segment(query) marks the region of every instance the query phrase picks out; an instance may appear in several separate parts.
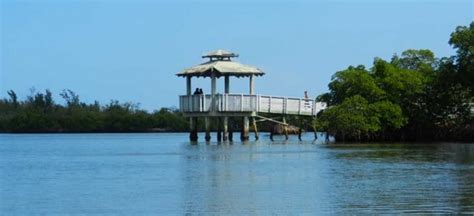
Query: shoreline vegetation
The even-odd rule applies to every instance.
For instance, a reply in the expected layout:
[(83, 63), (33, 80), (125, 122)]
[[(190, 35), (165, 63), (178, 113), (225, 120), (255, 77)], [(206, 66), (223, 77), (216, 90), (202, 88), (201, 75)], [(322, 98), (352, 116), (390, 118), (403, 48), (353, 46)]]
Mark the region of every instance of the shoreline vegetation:
[(183, 132), (187, 130), (188, 124), (186, 119), (175, 108), (162, 108), (151, 113), (145, 110), (139, 108), (138, 104), (128, 103), (121, 103), (116, 100), (112, 100), (109, 104), (103, 105), (96, 101), (92, 104), (88, 104), (80, 101), (79, 96), (71, 90), (65, 90), (59, 95), (66, 101), (66, 105), (62, 105), (55, 102), (51, 91), (46, 89), (44, 93), (32, 90), (30, 95), (23, 101), (18, 100), (15, 91), (8, 91), (9, 99), (0, 100), (0, 133), (84, 133), (82, 132), (95, 133), (134, 132)]
[[(459, 26), (451, 35), (449, 43), (456, 51), (456, 55), (448, 57), (436, 58), (432, 51), (425, 49), (416, 50), (410, 49), (405, 51), (400, 55), (395, 54), (390, 60), (375, 58), (372, 67), (368, 69), (362, 65), (349, 67), (334, 74), (329, 85), (329, 92), (318, 96), (316, 100), (328, 103), (329, 108), (319, 113), (315, 120), (299, 116), (290, 116), (288, 122), (309, 131), (315, 130), (325, 132), (334, 137), (339, 142), (402, 141), (451, 141), (474, 142), (474, 116), (471, 109), (474, 105), (474, 21), (468, 26)], [(115, 99), (104, 105), (96, 101), (91, 104), (81, 102), (78, 95), (70, 90), (64, 90), (59, 94), (64, 101), (65, 105), (54, 102), (52, 91), (37, 92), (31, 89), (31, 94), (24, 100), (19, 100), (14, 90), (8, 90), (9, 98), (0, 99), (0, 133), (109, 133), (128, 132), (132, 133), (155, 132), (187, 132), (189, 127), (187, 119), (175, 108), (164, 108), (151, 112), (139, 108), (138, 104), (130, 103), (121, 103)], [(263, 124), (260, 131), (270, 131), (271, 124)]]
[(356, 66), (350, 66), (346, 69), (335, 73), (329, 85), (329, 92), (318, 96), (317, 100), (327, 102), (329, 108), (319, 113), (315, 123), (315, 128), (319, 131), (325, 131), (339, 141), (361, 142), (380, 141), (453, 141), (474, 142), (474, 21), (468, 26), (458, 26), (450, 36), (449, 43), (456, 51), (456, 55), (448, 57), (436, 58), (432, 51), (424, 49), (417, 50), (411, 49), (405, 51), (400, 55), (395, 54), (390, 60), (375, 58), (372, 67), (368, 69), (362, 65)]

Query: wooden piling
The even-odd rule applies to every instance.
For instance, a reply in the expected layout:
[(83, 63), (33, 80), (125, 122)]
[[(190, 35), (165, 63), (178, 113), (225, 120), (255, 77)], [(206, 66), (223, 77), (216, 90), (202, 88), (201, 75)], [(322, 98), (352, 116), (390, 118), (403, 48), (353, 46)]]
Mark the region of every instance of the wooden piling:
[(298, 130), (298, 137), (299, 141), (302, 141), (302, 130), (300, 127)]
[(315, 123), (314, 124), (315, 118), (313, 118), (312, 129), (313, 127), (314, 136), (314, 140), (317, 140), (318, 139), (317, 130)]
[(233, 135), (234, 127), (232, 118), (228, 119), (229, 132), (228, 137), (229, 141), (232, 142), (233, 140)]
[(286, 124), (286, 117), (283, 117), (284, 129), (285, 139), (288, 140), (289, 139), (288, 132), (288, 124)]
[(217, 141), (220, 142), (222, 141), (222, 122), (221, 117), (218, 117), (217, 120)]
[(228, 120), (228, 117), (223, 117), (223, 141), (227, 141), (229, 136)]
[(195, 142), (198, 141), (198, 132), (197, 121), (197, 117), (192, 117), (189, 119), (190, 127), (190, 140), (191, 142)]
[(248, 141), (249, 137), (249, 119), (246, 115), (244, 118), (243, 116), (243, 121), (241, 135), (241, 141)]
[(258, 140), (259, 138), (259, 134), (258, 132), (256, 119), (253, 117), (252, 118), (252, 123), (254, 131), (255, 136), (255, 140)]
[(210, 136), (211, 132), (210, 121), (209, 117), (204, 117), (205, 123), (205, 141), (208, 142), (211, 140), (211, 134)]

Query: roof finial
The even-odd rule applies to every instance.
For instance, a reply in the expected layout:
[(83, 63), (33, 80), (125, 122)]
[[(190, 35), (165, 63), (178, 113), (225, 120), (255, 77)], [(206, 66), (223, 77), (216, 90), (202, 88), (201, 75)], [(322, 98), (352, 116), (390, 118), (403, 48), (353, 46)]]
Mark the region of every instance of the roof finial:
[(224, 50), (218, 49), (220, 50), (212, 51), (202, 56), (202, 58), (210, 58), (210, 61), (213, 61), (213, 57), (214, 58), (215, 58), (214, 60), (225, 60), (229, 61), (232, 59), (230, 58), (238, 57), (239, 55), (235, 53), (234, 53)]

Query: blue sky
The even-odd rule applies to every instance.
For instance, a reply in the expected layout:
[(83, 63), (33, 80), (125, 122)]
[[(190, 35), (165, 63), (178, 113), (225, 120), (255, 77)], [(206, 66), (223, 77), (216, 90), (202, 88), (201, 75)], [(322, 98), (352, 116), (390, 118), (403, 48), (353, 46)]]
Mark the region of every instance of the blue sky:
[[(238, 61), (259, 67), (267, 74), (256, 79), (256, 93), (261, 94), (302, 97), (306, 89), (312, 97), (327, 91), (327, 86), (333, 73), (350, 65), (363, 64), (370, 67), (374, 57), (390, 58), (393, 54), (408, 49), (430, 48), (439, 57), (452, 55), (455, 51), (448, 45), (449, 35), (459, 25), (468, 25), (474, 18), (474, 0), (418, 1), (412, 0), (384, 1), (181, 1), (114, 1), (110, 0), (94, 1), (23, 1), (1, 0), (1, 15), (0, 97), (6, 97), (6, 91), (13, 88), (22, 99), (28, 95), (31, 87), (41, 91), (48, 88), (54, 92), (56, 101), (63, 102), (58, 95), (62, 89), (71, 89), (80, 95), (81, 101), (108, 103), (111, 99), (140, 103), (142, 108), (150, 110), (178, 105), (178, 95), (185, 93), (185, 79), (176, 77), (176, 73), (185, 68), (201, 63), (201, 54), (216, 49), (226, 49), (240, 54)], [(233, 78), (231, 82), (231, 92), (248, 93), (248, 80)], [(209, 93), (210, 80), (201, 79), (193, 80), (194, 87), (201, 87)], [(222, 89), (223, 79), (218, 81), (218, 87)]]

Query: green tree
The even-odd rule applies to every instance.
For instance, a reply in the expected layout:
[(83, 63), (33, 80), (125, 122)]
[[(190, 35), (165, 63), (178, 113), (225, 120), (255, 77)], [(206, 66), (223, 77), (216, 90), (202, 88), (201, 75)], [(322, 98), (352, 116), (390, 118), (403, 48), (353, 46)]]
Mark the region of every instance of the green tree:
[(329, 103), (329, 105), (341, 103), (345, 99), (353, 96), (358, 95), (370, 101), (376, 101), (382, 98), (385, 93), (382, 89), (378, 87), (376, 81), (363, 66), (354, 67), (350, 66), (345, 70), (337, 72), (335, 74), (332, 78), (332, 80), (328, 86), (330, 90), (329, 94), (319, 97), (320, 100), (324, 100)]
[(378, 86), (384, 91), (387, 98), (391, 101), (398, 104), (404, 106), (408, 105), (412, 103), (417, 103), (413, 99), (423, 92), (426, 81), (424, 76), (420, 72), (399, 68), (385, 61), (380, 59), (376, 59), (373, 69)]
[(10, 98), (10, 102), (16, 107), (18, 106), (18, 99), (16, 93), (12, 90), (10, 90), (6, 93), (8, 94)]
[(468, 26), (458, 26), (455, 31), (451, 35), (449, 42), (456, 50), (457, 55), (455, 57), (457, 65), (457, 72), (459, 76), (459, 81), (463, 84), (472, 89), (474, 85), (474, 21)]
[(354, 96), (347, 98), (340, 104), (330, 107), (321, 114), (315, 123), (317, 127), (325, 127), (324, 130), (335, 136), (337, 140), (347, 141), (348, 140), (352, 141), (357, 140), (357, 141), (369, 139), (371, 133), (379, 131), (381, 129), (379, 120), (372, 110), (367, 100), (358, 95), (354, 95)]

